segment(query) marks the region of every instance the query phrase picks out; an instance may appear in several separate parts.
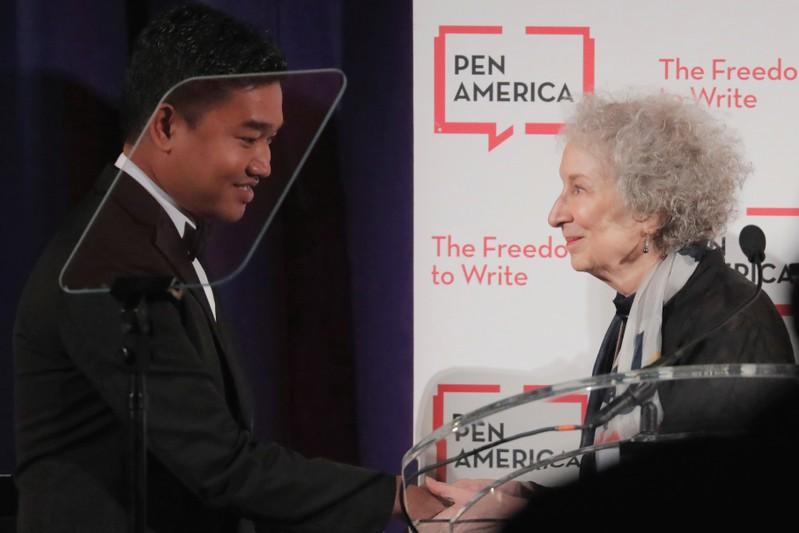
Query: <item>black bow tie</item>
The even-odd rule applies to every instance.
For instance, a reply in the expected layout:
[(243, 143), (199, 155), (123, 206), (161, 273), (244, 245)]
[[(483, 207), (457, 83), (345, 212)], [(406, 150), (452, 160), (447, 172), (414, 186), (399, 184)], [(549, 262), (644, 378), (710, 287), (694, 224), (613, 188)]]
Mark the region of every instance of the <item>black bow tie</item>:
[(205, 224), (198, 221), (196, 229), (187, 223), (184, 228), (184, 233), (181, 241), (184, 243), (189, 260), (192, 261), (202, 253), (205, 243)]

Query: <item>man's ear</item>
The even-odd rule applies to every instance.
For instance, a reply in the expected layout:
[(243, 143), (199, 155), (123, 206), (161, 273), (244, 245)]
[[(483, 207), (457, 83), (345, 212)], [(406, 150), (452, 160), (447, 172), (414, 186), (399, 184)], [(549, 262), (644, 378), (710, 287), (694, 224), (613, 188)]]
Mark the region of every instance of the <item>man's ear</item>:
[(167, 152), (171, 151), (173, 145), (175, 130), (179, 125), (180, 119), (174, 107), (171, 104), (163, 102), (159, 106), (148, 123), (147, 129), (147, 133), (150, 139), (157, 148), (162, 151)]

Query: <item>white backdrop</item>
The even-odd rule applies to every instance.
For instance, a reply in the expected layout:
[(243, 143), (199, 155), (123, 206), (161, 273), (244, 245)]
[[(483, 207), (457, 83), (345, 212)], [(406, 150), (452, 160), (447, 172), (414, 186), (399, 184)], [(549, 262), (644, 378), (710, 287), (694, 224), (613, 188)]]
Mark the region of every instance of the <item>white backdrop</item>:
[[(795, 33), (799, 4), (790, 1), (736, 2), (721, 0), (655, 2), (570, 0), (538, 1), (419, 0), (414, 2), (414, 403), (417, 416), (417, 437), (432, 430), (432, 398), (439, 384), (491, 382), (491, 368), (525, 373), (524, 383), (551, 383), (589, 375), (598, 345), (612, 315), (612, 290), (588, 275), (571, 271), (560, 232), (547, 226), (546, 216), (561, 187), (558, 171), (561, 147), (554, 132), (583, 91), (612, 92), (628, 89), (664, 90), (700, 101), (739, 132), (755, 171), (740, 196), (740, 215), (727, 232), (726, 260), (743, 271), (748, 266), (737, 244), (739, 229), (752, 222), (762, 227), (767, 234), (766, 290), (788, 320), (789, 284), (782, 270), (799, 256), (799, 175), (797, 142), (799, 43)], [(521, 390), (501, 390), (504, 396)]]

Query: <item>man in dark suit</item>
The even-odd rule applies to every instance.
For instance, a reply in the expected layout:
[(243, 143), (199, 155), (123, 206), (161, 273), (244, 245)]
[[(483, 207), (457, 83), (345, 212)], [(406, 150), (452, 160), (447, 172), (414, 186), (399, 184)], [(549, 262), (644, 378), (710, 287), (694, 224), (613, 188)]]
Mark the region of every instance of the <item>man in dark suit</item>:
[[(192, 76), (279, 71), (286, 67), (278, 51), (248, 28), (207, 7), (193, 6), (172, 10), (150, 24), (136, 42), (126, 82), (126, 144), (116, 164), (122, 173), (64, 272), (63, 283), (71, 289), (100, 287), (122, 276), (171, 276), (189, 284), (205, 282), (205, 271), (185, 239), (207, 218), (238, 221), (255, 193), (253, 188), (270, 174), (270, 141), (283, 123), (281, 84), (255, 77), (214, 83), (202, 90), (188, 83), (159, 103), (161, 96), (177, 83)], [(239, 367), (228, 340), (210, 288), (197, 287), (174, 292), (149, 304), (153, 351), (148, 379), (148, 527), (150, 531), (233, 532), (249, 527), (249, 518), (262, 530), (311, 531), (379, 531), (398, 510), (395, 476), (322, 460), (309, 460), (275, 444), (255, 441), (250, 429), (250, 411)], [(93, 191), (49, 245), (32, 274), (19, 305), (15, 334), (19, 530), (25, 532), (73, 531), (107, 533), (127, 530), (127, 397), (129, 373), (121, 355), (122, 338), (118, 304), (108, 293), (68, 294), (59, 285), (59, 274), (118, 170), (108, 168)], [(442, 507), (428, 492), (412, 489), (413, 507), (435, 513)], [(134, 140), (144, 131), (134, 153)]]

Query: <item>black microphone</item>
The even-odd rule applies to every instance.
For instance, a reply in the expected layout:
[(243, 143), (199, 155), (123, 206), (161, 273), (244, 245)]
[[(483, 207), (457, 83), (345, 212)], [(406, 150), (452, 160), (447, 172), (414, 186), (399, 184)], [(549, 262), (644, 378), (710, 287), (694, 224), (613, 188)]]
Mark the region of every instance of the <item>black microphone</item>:
[(632, 385), (629, 387), (620, 395), (610, 402), (595, 415), (592, 420), (586, 421), (586, 425), (595, 428), (603, 426), (618, 415), (629, 413), (635, 406), (644, 406), (653, 395), (655, 391), (654, 383), (649, 382)]
[(741, 249), (748, 259), (753, 265), (762, 263), (765, 259), (766, 236), (758, 226), (749, 224), (743, 228), (739, 236), (739, 242)]
[[(753, 270), (757, 270), (758, 276), (756, 289), (753, 295), (737, 308), (723, 321), (696, 339), (684, 345), (673, 353), (659, 359), (649, 367), (670, 366), (676, 363), (688, 349), (694, 346), (727, 325), (732, 319), (751, 305), (762, 291), (762, 263), (765, 259), (766, 238), (762, 230), (757, 225), (748, 225), (742, 229), (739, 238), (739, 243), (742, 250), (752, 264)], [(635, 406), (642, 405), (655, 393), (655, 387), (650, 383), (643, 383), (630, 386), (625, 392), (610, 402), (595, 415), (592, 420), (586, 421), (585, 426), (600, 427), (619, 414), (630, 412)]]

